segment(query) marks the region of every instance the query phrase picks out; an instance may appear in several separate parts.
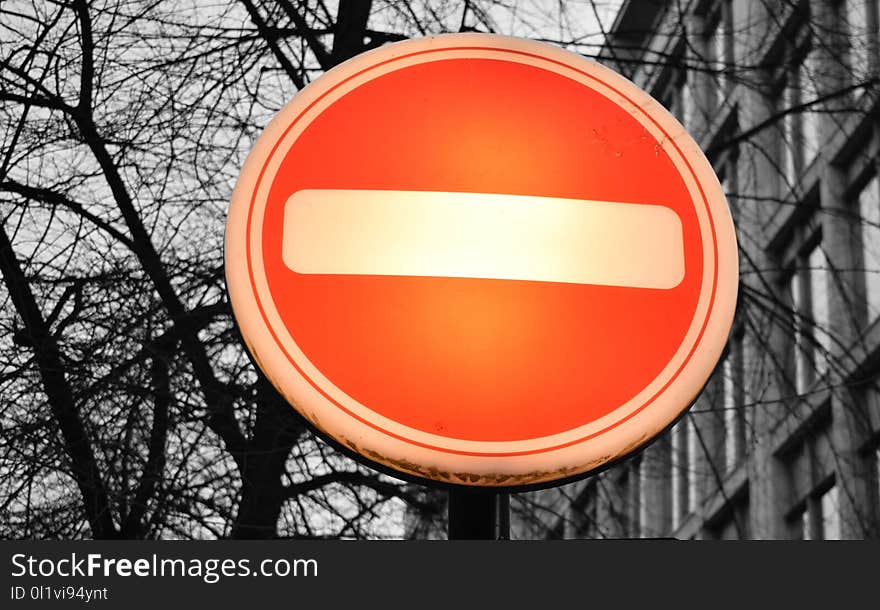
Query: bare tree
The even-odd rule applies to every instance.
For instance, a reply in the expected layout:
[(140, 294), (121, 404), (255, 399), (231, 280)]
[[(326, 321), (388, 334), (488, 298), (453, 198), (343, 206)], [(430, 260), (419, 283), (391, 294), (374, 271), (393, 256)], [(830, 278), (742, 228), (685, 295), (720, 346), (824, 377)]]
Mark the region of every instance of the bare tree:
[(239, 166), (254, 137), (286, 100), (315, 74), (373, 44), (396, 37), (366, 30), (369, 3), (345, 3), (331, 16), (322, 4), (255, 3), (246, 0), (226, 6), (133, 2), (3, 3), (0, 85), (3, 140), (0, 186), (3, 196), (0, 260), (4, 287), (2, 391), (2, 534), (8, 537), (158, 537), (379, 536), (391, 533), (400, 501), (423, 507), (400, 483), (357, 466), (313, 438), (290, 406), (259, 376), (243, 351), (230, 315), (223, 280), (222, 239), (226, 204)]

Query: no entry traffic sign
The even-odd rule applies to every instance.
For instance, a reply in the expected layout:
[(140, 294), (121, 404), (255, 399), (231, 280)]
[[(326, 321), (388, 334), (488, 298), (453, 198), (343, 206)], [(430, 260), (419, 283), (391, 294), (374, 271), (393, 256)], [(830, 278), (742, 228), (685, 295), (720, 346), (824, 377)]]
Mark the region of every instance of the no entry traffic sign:
[(359, 56), (330, 71), (295, 96), (258, 139), (235, 188), (228, 219), (226, 249), (227, 280), (236, 319), (253, 358), (275, 386), (316, 428), (373, 462), (420, 477), (453, 484), (511, 486), (548, 482), (587, 472), (634, 451), (668, 426), (695, 399), (721, 354), (732, 320), (738, 284), (735, 232), (718, 180), (696, 143), (660, 104), (626, 79), (599, 64), (545, 44), (497, 36), (468, 34), (441, 36), (392, 44)]

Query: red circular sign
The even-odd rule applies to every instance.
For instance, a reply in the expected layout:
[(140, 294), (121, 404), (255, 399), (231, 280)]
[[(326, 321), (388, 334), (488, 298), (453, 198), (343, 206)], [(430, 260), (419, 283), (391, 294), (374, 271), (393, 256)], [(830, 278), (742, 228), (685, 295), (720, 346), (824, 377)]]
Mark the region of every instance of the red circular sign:
[(449, 483), (510, 486), (550, 481), (586, 472), (635, 450), (669, 425), (695, 398), (721, 354), (733, 316), (737, 283), (736, 243), (731, 218), (717, 178), (696, 143), (662, 106), (626, 79), (596, 63), (547, 45), (499, 36), (466, 34), (441, 36), (393, 44), (359, 56), (328, 72), (295, 96), (260, 137), (247, 160), (232, 198), (227, 229), (227, 279), (235, 315), (250, 352), (270, 380), (315, 427), (372, 461), (423, 477)]

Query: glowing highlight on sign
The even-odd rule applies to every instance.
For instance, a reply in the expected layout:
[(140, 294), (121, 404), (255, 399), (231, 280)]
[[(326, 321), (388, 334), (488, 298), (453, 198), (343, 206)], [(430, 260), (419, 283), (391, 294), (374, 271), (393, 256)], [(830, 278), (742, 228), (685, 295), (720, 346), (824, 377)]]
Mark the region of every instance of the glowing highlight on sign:
[(283, 235), (283, 262), (293, 271), (305, 274), (412, 276), (524, 280), (671, 290), (680, 284), (685, 273), (682, 225), (677, 213), (666, 206), (517, 195), (425, 191), (312, 189), (295, 192), (285, 203)]

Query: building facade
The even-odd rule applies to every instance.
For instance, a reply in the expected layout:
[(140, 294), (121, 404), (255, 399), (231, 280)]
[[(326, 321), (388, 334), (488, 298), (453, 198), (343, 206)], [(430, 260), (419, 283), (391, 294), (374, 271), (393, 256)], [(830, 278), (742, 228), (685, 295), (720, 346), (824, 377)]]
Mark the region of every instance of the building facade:
[(594, 477), (557, 488), (513, 496), (512, 537), (516, 538), (672, 537), (687, 539), (802, 539), (877, 538), (880, 534), (880, 204), (876, 78), (878, 71), (878, 0), (808, 0), (784, 3), (767, 0), (704, 0), (685, 2), (644, 0), (623, 2), (600, 58), (660, 100), (685, 126), (709, 156), (728, 198), (739, 238), (741, 281), (737, 315), (728, 345), (710, 381), (688, 413), (644, 451)]

